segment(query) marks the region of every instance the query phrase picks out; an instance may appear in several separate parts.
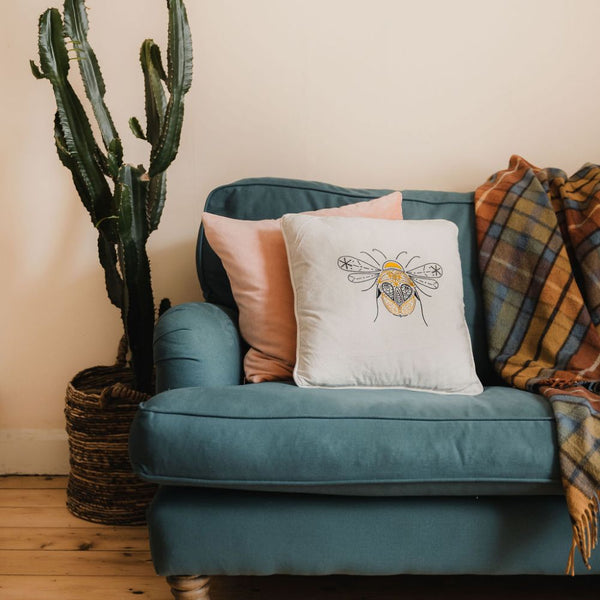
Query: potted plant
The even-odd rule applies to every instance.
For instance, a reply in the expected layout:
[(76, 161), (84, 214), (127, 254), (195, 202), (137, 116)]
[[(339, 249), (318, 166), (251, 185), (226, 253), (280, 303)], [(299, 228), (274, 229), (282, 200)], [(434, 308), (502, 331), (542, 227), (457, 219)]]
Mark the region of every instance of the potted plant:
[[(122, 143), (104, 100), (105, 85), (96, 56), (87, 39), (88, 19), (84, 0), (65, 0), (62, 15), (57, 8), (47, 9), (39, 18), (39, 66), (30, 60), (33, 76), (50, 81), (55, 97), (57, 110), (54, 119), (54, 137), (59, 159), (71, 172), (75, 187), (98, 232), (98, 251), (109, 299), (121, 311), (124, 333), (116, 365), (109, 367), (92, 367), (76, 375), (67, 388), (66, 414), (71, 466), (67, 493), (69, 510), (78, 516), (98, 522), (114, 524), (143, 523), (146, 504), (153, 494), (153, 487), (137, 479), (130, 470), (127, 449), (129, 426), (139, 402), (149, 397), (153, 390), (152, 336), (156, 316), (146, 244), (150, 234), (158, 227), (166, 198), (166, 170), (177, 155), (183, 119), (184, 98), (192, 82), (192, 41), (183, 0), (167, 0), (168, 16), (167, 69), (163, 68), (160, 49), (150, 38), (142, 43), (140, 57), (145, 87), (146, 128), (134, 117), (129, 122), (132, 133), (150, 144), (149, 168), (124, 163)], [(102, 138), (102, 147), (97, 143), (85, 109), (68, 79), (71, 61), (78, 63), (85, 90)]]

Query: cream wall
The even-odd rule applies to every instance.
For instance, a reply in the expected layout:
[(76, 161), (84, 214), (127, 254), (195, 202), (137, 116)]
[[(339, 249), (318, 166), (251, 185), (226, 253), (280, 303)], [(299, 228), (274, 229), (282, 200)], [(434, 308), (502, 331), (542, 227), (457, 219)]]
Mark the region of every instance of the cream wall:
[[(600, 3), (596, 0), (420, 0), (187, 0), (195, 51), (194, 83), (188, 99), (180, 156), (170, 170), (168, 200), (161, 227), (153, 234), (150, 250), (157, 297), (168, 295), (176, 303), (201, 298), (194, 272), (194, 242), (203, 200), (212, 187), (243, 177), (264, 175), (321, 180), (347, 186), (471, 190), (518, 152), (539, 166), (559, 166), (571, 172), (587, 161), (600, 161), (600, 54), (597, 46)], [(120, 332), (119, 316), (106, 299), (102, 273), (97, 263), (94, 231), (74, 191), (68, 172), (59, 164), (52, 142), (53, 100), (49, 83), (33, 80), (26, 61), (35, 56), (37, 18), (51, 0), (3, 0), (1, 21), (0, 199), (2, 203), (0, 266), (2, 277), (0, 371), (0, 472), (63, 472), (67, 470), (62, 398), (67, 380), (80, 368), (112, 362)], [(129, 134), (127, 120), (132, 114), (143, 116), (143, 95), (137, 48), (145, 36), (165, 43), (166, 15), (164, 0), (89, 0), (92, 40), (107, 82), (107, 100), (125, 144), (127, 161), (147, 163), (147, 147)]]

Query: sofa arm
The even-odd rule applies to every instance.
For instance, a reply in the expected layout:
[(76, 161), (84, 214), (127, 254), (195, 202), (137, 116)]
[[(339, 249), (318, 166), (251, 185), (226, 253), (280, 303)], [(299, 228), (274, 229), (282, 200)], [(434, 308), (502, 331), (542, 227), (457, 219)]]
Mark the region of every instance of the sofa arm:
[(156, 392), (183, 387), (210, 386), (240, 384), (242, 376), (242, 346), (233, 311), (217, 305), (208, 303), (187, 303), (173, 307), (163, 314), (156, 325), (154, 335), (154, 357), (156, 368)]

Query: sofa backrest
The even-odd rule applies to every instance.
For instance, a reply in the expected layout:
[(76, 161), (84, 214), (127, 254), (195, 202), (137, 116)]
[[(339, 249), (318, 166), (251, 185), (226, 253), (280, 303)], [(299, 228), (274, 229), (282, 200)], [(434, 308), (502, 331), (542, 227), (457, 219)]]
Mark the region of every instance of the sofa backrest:
[[(357, 189), (345, 188), (317, 182), (272, 178), (254, 178), (241, 180), (215, 189), (208, 197), (205, 208), (208, 212), (232, 218), (251, 220), (278, 218), (285, 214), (338, 206), (379, 197), (393, 190)], [(479, 278), (472, 193), (456, 193), (418, 190), (402, 190), (404, 219), (446, 219), (454, 222), (459, 228), (459, 247), (462, 263), (465, 310), (466, 318), (471, 337), (477, 371), (484, 385), (498, 382), (488, 359), (484, 317)], [(221, 262), (207, 242), (201, 226), (197, 246), (197, 271), (206, 301), (232, 308), (236, 308), (227, 276)], [(243, 260), (243, 248), (240, 248), (240, 260)]]

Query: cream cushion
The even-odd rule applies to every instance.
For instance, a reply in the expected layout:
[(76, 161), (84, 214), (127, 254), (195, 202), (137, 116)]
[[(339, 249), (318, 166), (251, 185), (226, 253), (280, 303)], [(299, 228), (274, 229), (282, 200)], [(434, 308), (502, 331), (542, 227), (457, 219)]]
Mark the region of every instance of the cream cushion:
[(294, 293), (297, 328), (297, 351), (294, 380), (301, 387), (395, 387), (446, 393), (477, 394), (484, 390), (476, 374), (470, 340), (464, 314), (462, 276), (456, 224), (445, 220), (401, 221), (292, 215), (285, 215), (281, 221)]

